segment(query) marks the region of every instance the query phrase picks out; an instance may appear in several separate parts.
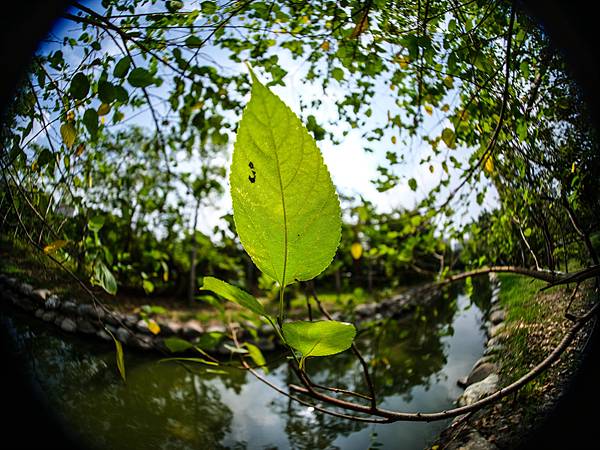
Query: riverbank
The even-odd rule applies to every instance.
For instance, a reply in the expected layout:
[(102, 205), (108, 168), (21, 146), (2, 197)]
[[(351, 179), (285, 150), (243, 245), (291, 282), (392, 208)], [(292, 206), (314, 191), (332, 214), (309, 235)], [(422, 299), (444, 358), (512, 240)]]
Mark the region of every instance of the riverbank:
[[(570, 302), (569, 312), (576, 316), (584, 311), (590, 300), (590, 286), (581, 286), (576, 295), (571, 299), (572, 287), (556, 287), (543, 292), (539, 291), (545, 283), (517, 275), (501, 274), (497, 277), (499, 285), (497, 301), (492, 298), (492, 306), (487, 313), (487, 329), (488, 339), (484, 356), (474, 367), (466, 379), (457, 380), (466, 388), (465, 393), (456, 401), (460, 405), (469, 404), (515, 381), (529, 371), (553, 350), (573, 323), (564, 316)], [(500, 449), (531, 448), (540, 437), (540, 431), (561, 406), (562, 401), (582, 363), (582, 355), (592, 328), (589, 323), (559, 360), (540, 376), (523, 387), (519, 392), (473, 414), (455, 419), (430, 448), (434, 450), (449, 449)]]

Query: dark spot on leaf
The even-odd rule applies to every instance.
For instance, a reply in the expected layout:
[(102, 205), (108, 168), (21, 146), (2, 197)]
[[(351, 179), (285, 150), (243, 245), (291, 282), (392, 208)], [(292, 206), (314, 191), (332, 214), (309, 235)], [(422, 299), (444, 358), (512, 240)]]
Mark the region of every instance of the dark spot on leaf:
[(256, 179), (256, 174), (254, 171), (253, 174), (250, 176), (248, 178), (251, 183), (255, 183)]
[(250, 160), (249, 164), (249, 168), (251, 169), (254, 169), (254, 165)]

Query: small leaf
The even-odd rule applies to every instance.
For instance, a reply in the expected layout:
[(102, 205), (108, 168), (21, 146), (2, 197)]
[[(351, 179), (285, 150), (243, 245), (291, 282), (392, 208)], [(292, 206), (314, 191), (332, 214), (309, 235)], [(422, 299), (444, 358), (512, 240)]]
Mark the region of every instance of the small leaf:
[(442, 132), (441, 137), (444, 142), (448, 147), (452, 149), (455, 148), (456, 144), (456, 139), (455, 134), (453, 130), (449, 128), (445, 128)]
[(418, 185), (416, 180), (415, 178), (411, 178), (408, 180), (408, 184), (410, 188), (412, 191), (416, 191)]
[(83, 118), (83, 122), (91, 137), (93, 141), (96, 139), (98, 131), (98, 113), (92, 108), (90, 108), (85, 111)]
[(186, 39), (185, 44), (187, 47), (192, 48), (198, 48), (202, 47), (203, 43), (203, 41), (198, 37), (194, 35), (191, 35)]
[(69, 92), (74, 99), (79, 100), (84, 99), (87, 95), (89, 91), (90, 87), (89, 79), (86, 75), (81, 72), (77, 72), (72, 79), (69, 89)]
[(88, 223), (88, 227), (90, 231), (95, 232), (97, 232), (104, 226), (105, 220), (104, 216), (97, 215), (89, 219)]
[(116, 339), (113, 334), (109, 332), (115, 344), (116, 350), (116, 356), (117, 366), (120, 374), (124, 382), (126, 382), (126, 375), (123, 350), (121, 342)]
[(210, 15), (215, 13), (217, 9), (217, 4), (213, 1), (205, 1), (201, 3), (201, 10), (203, 14), (205, 14)]
[(58, 240), (51, 243), (43, 248), (44, 253), (50, 253), (54, 252), (59, 249), (62, 248), (68, 244), (68, 240)]
[(62, 124), (60, 128), (60, 133), (63, 141), (68, 148), (72, 147), (75, 141), (76, 137), (76, 130), (74, 126), (71, 122), (67, 122)]
[(228, 300), (236, 303), (246, 308), (255, 313), (266, 317), (267, 314), (262, 304), (253, 296), (244, 291), (221, 280), (211, 277), (204, 277), (204, 283), (200, 290), (208, 290)]
[(256, 346), (247, 342), (243, 345), (248, 349), (248, 353), (251, 358), (256, 366), (262, 367), (264, 372), (267, 373), (269, 369), (264, 365), (266, 365), (266, 361), (260, 349)]
[(329, 51), (330, 47), (330, 44), (328, 40), (324, 40), (320, 47), (322, 47), (320, 48), (326, 52)]
[(352, 244), (351, 249), (351, 254), (354, 260), (358, 260), (362, 256), (363, 250), (362, 245), (358, 242), (356, 242)]
[(247, 354), (248, 352), (249, 351), (245, 349), (240, 347), (240, 348), (232, 346), (227, 344), (223, 344), (224, 347), (232, 353), (241, 354)]
[(161, 330), (160, 327), (156, 321), (152, 319), (149, 319), (147, 323), (149, 331), (153, 334), (155, 335), (159, 334)]
[(484, 168), (486, 172), (490, 174), (492, 173), (494, 169), (494, 165), (493, 160), (491, 155), (488, 155), (485, 160)]
[(113, 76), (117, 78), (124, 78), (127, 74), (129, 71), (131, 64), (131, 59), (127, 56), (119, 60), (115, 66), (113, 72)]
[(393, 145), (394, 143), (394, 146), (397, 142), (397, 139), (395, 135), (393, 135), (392, 137), (391, 135), (391, 141)]
[(154, 284), (149, 280), (143, 280), (142, 282), (142, 286), (146, 294), (151, 294), (154, 290)]
[(433, 114), (433, 107), (430, 105), (424, 105), (425, 112), (430, 116)]
[(210, 361), (202, 358), (194, 357), (178, 357), (174, 358), (164, 358), (160, 360), (159, 359), (159, 363), (170, 362), (170, 361), (191, 362), (204, 364), (207, 365), (216, 366), (220, 365), (216, 362)]
[(452, 89), (454, 86), (454, 81), (452, 76), (448, 75), (444, 78), (443, 82), (446, 87), (450, 89)]
[(189, 349), (194, 348), (194, 344), (182, 339), (175, 337), (169, 337), (163, 341), (165, 345), (169, 350), (170, 352), (175, 353), (179, 353)]
[(332, 77), (339, 82), (340, 81), (344, 79), (344, 72), (341, 68), (337, 67), (333, 69), (332, 68), (331, 75)]
[(154, 79), (152, 75), (145, 68), (137, 67), (130, 72), (127, 79), (131, 86), (136, 87), (143, 88), (149, 86), (154, 83)]
[(94, 276), (92, 280), (92, 284), (98, 285), (104, 289), (108, 294), (115, 295), (117, 291), (117, 284), (116, 280), (114, 276), (107, 266), (100, 260), (96, 260), (94, 267)]
[(282, 327), (283, 335), (287, 343), (293, 348), (301, 353), (304, 358), (311, 356), (315, 357), (332, 355), (342, 352), (350, 347), (356, 334), (356, 329), (352, 324), (344, 322), (332, 321), (317, 321), (311, 322), (305, 321), (285, 322)]
[(111, 107), (110, 105), (106, 103), (102, 103), (99, 107), (97, 111), (97, 115), (99, 116), (103, 116), (107, 115), (110, 111)]
[(357, 38), (368, 29), (369, 22), (368, 19), (369, 8), (365, 8), (365, 9), (359, 21), (356, 25), (349, 37), (350, 39), (354, 39)]

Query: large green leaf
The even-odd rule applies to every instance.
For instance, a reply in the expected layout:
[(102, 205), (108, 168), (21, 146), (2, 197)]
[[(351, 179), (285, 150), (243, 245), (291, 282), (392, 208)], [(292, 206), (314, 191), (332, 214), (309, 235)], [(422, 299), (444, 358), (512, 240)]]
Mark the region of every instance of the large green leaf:
[(237, 303), (255, 313), (264, 316), (268, 316), (262, 304), (252, 295), (244, 291), (221, 280), (211, 277), (204, 277), (204, 281), (203, 286), (199, 289), (204, 290), (208, 290), (230, 301)]
[(310, 280), (319, 274), (331, 263), (340, 241), (341, 223), (339, 201), (328, 171), (316, 143), (296, 115), (275, 95), (262, 85), (252, 72), (253, 83), (250, 101), (244, 110), (234, 148), (230, 179), (234, 216), (237, 232), (245, 249), (259, 269), (283, 286), (295, 281)]
[(301, 353), (303, 361), (306, 357), (313, 356), (327, 356), (342, 352), (350, 347), (356, 334), (356, 329), (352, 324), (344, 322), (332, 321), (317, 321), (313, 322), (305, 321), (292, 322), (284, 323), (282, 329), (284, 338), (290, 346)]
[(108, 294), (115, 295), (117, 291), (117, 284), (116, 280), (114, 276), (107, 266), (100, 260), (96, 260), (94, 267), (94, 275), (91, 281), (93, 285), (98, 285), (104, 289)]

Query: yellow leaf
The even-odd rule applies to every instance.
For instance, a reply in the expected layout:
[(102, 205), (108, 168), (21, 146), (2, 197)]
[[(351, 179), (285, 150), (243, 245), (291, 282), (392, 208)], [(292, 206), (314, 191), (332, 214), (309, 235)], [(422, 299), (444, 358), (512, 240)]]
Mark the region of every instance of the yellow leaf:
[(76, 131), (74, 126), (71, 122), (67, 122), (62, 124), (60, 128), (60, 133), (64, 143), (68, 148), (72, 147), (75, 141), (76, 137)]
[(362, 245), (358, 242), (356, 242), (352, 244), (351, 249), (351, 254), (353, 258), (353, 259), (357, 260), (361, 258), (363, 250)]
[(441, 108), (442, 111), (444, 112), (448, 112), (450, 108), (451, 107), (447, 104), (444, 104)]
[(105, 116), (101, 116), (100, 118), (100, 122), (101, 124), (105, 124)]
[(391, 139), (392, 144), (396, 144), (397, 140), (396, 136), (392, 136)]
[(58, 240), (49, 244), (43, 248), (44, 253), (50, 253), (62, 248), (67, 245), (68, 241), (64, 240)]
[(571, 173), (574, 173), (576, 169), (576, 163), (574, 162), (573, 161), (571, 169)]
[(76, 156), (81, 156), (85, 148), (85, 145), (82, 143), (80, 143), (77, 147), (75, 153)]
[(102, 103), (99, 107), (97, 111), (98, 116), (103, 116), (107, 115), (110, 111), (111, 107), (110, 105), (106, 103)]
[(430, 173), (434, 173), (434, 167), (433, 165), (429, 165), (429, 169)]
[(321, 49), (327, 52), (330, 48), (330, 44), (329, 41), (325, 40), (321, 45)]
[(169, 274), (168, 271), (164, 271), (163, 274), (163, 280), (165, 283), (168, 282), (169, 278)]
[(433, 109), (431, 105), (425, 105), (424, 108), (426, 113), (430, 116), (433, 114)]
[(159, 334), (161, 330), (159, 325), (152, 319), (150, 319), (147, 324), (148, 326), (149, 331), (155, 335)]
[(71, 110), (67, 112), (66, 116), (66, 120), (69, 121), (73, 121), (75, 117), (74, 112)]
[(493, 160), (490, 154), (486, 159), (485, 162), (485, 166), (484, 164), (485, 171), (491, 174), (493, 172), (494, 166)]
[(37, 160), (33, 162), (31, 166), (31, 170), (34, 172), (37, 172), (38, 168)]
[(407, 69), (410, 61), (409, 57), (401, 56), (396, 58), (399, 64), (401, 69)]
[(453, 77), (449, 75), (444, 78), (443, 82), (446, 87), (450, 89), (453, 88)]

